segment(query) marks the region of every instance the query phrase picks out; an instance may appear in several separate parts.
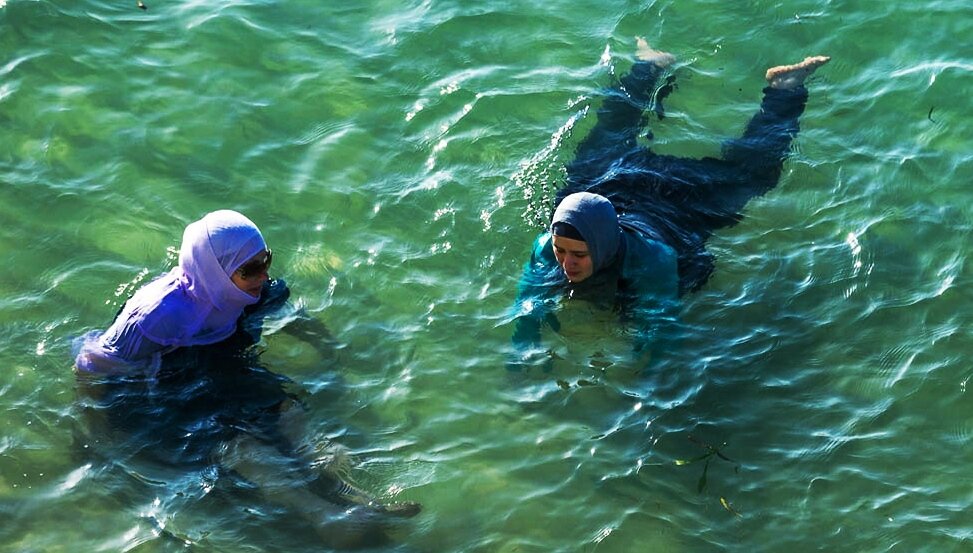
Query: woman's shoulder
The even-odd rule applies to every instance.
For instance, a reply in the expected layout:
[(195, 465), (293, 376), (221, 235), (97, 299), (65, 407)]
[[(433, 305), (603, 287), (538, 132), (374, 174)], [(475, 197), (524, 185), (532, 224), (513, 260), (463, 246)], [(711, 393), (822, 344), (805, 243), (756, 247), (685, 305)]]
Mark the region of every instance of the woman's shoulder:
[(546, 288), (563, 284), (564, 278), (553, 252), (550, 233), (544, 232), (535, 239), (531, 252), (530, 258), (525, 265), (519, 284), (522, 294), (528, 289), (539, 287)]
[(677, 255), (674, 249), (665, 243), (653, 239), (633, 230), (627, 229), (623, 232), (626, 245), (626, 252), (622, 271), (623, 277), (634, 282), (639, 286), (646, 286), (664, 291), (665, 295), (675, 294), (678, 286), (678, 266)]
[(184, 288), (177, 283), (156, 281), (148, 285), (130, 300), (131, 308), (126, 307), (123, 313), (128, 312), (129, 324), (135, 324), (148, 339), (163, 345), (178, 345), (184, 336), (191, 335), (199, 318), (196, 305)]
[(656, 262), (664, 262), (671, 260), (674, 264), (677, 257), (675, 250), (670, 246), (654, 237), (630, 228), (625, 228), (622, 233), (626, 242), (627, 258), (637, 262), (641, 258), (649, 258), (649, 260)]
[(170, 312), (174, 315), (182, 315), (193, 309), (193, 301), (185, 289), (177, 279), (165, 275), (158, 279), (145, 285), (135, 293), (129, 301), (126, 310), (131, 305), (131, 311), (142, 318), (158, 317)]

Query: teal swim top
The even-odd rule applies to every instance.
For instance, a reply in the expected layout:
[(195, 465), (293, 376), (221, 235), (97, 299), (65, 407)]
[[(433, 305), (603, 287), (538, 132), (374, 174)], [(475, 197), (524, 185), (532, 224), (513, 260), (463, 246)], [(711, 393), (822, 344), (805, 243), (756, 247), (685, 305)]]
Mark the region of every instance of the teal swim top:
[(551, 233), (547, 231), (536, 238), (531, 255), (520, 280), (518, 295), (514, 308), (515, 329), (513, 343), (515, 350), (520, 353), (539, 348), (542, 325), (547, 324), (557, 332), (560, 327), (556, 314), (556, 306), (559, 299), (567, 295), (575, 299), (583, 299), (618, 309), (624, 321), (632, 325), (635, 331), (634, 349), (637, 354), (655, 342), (659, 325), (672, 320), (676, 314), (679, 285), (676, 252), (669, 246), (649, 235), (650, 231), (623, 219), (619, 221), (621, 229), (617, 253), (591, 276), (579, 283), (569, 283), (554, 254)]

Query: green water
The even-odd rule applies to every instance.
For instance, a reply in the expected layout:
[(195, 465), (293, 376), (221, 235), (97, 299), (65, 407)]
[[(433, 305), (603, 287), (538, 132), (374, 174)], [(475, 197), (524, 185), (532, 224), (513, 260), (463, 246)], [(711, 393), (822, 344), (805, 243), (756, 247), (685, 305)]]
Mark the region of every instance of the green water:
[[(346, 344), (339, 365), (325, 364), (310, 347), (279, 332), (265, 336), (263, 365), (297, 382), (309, 407), (309, 433), (347, 449), (355, 482), (385, 499), (420, 501), (424, 513), (396, 528), (389, 550), (469, 552), (788, 551), (966, 551), (973, 548), (969, 475), (973, 406), (969, 405), (971, 277), (966, 267), (973, 216), (968, 190), (973, 174), (968, 94), (973, 66), (966, 43), (973, 17), (967, 2), (744, 1), (584, 2), (186, 2), (147, 0), (147, 11), (132, 2), (0, 0), (0, 459), (0, 551), (318, 551), (317, 533), (296, 512), (218, 498), (190, 475), (147, 478), (129, 468), (84, 460), (97, 443), (80, 443), (70, 340), (91, 329), (104, 328), (131, 289), (172, 265), (183, 227), (211, 209), (236, 208), (258, 223), (275, 253), (275, 272), (289, 282), (295, 297)], [(667, 100), (665, 121), (651, 120), (656, 151), (687, 156), (715, 155), (722, 140), (737, 134), (758, 103), (766, 67), (821, 53), (835, 58), (813, 78), (801, 132), (778, 188), (749, 205), (744, 221), (709, 242), (718, 260), (715, 276), (702, 291), (686, 298), (681, 320), (690, 331), (651, 374), (640, 377), (590, 367), (591, 356), (623, 347), (609, 325), (574, 324), (571, 342), (547, 336), (565, 354), (551, 373), (510, 380), (503, 368), (511, 330), (507, 317), (522, 263), (574, 147), (592, 123), (597, 90), (631, 65), (636, 34), (678, 56), (677, 89)], [(348, 386), (338, 397), (325, 391), (336, 372)]]

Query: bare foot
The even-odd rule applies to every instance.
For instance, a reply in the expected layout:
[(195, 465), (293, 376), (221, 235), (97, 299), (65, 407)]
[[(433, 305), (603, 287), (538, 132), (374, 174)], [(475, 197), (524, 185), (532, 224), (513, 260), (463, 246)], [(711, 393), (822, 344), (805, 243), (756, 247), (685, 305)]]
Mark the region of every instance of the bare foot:
[(636, 57), (640, 60), (650, 62), (661, 68), (669, 67), (675, 60), (675, 58), (672, 54), (651, 48), (647, 42), (643, 37), (636, 37), (637, 48), (636, 53)]
[(829, 62), (831, 58), (827, 56), (815, 56), (809, 57), (798, 63), (790, 65), (785, 65), (773, 67), (767, 70), (766, 75), (766, 79), (772, 88), (781, 89), (793, 89), (803, 84), (806, 78), (812, 74), (817, 68)]

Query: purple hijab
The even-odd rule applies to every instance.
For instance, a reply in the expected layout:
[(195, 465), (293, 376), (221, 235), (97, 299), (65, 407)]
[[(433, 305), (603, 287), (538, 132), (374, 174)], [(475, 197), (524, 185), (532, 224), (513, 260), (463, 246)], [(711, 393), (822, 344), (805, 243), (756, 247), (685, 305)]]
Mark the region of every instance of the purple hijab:
[(233, 273), (248, 260), (268, 248), (257, 226), (242, 214), (228, 210), (219, 210), (208, 214), (201, 219), (188, 225), (184, 232), (178, 266), (140, 289), (128, 301), (110, 328), (101, 335), (87, 336), (76, 360), (78, 369), (92, 371), (111, 370), (134, 365), (158, 366), (162, 354), (180, 347), (217, 343), (233, 334), (238, 319), (246, 306), (254, 303), (259, 299), (238, 288), (231, 280)]

